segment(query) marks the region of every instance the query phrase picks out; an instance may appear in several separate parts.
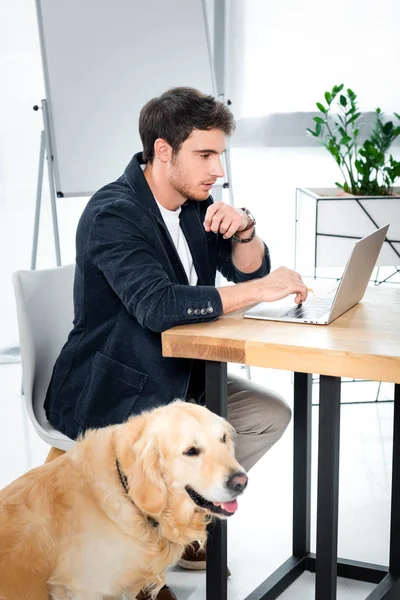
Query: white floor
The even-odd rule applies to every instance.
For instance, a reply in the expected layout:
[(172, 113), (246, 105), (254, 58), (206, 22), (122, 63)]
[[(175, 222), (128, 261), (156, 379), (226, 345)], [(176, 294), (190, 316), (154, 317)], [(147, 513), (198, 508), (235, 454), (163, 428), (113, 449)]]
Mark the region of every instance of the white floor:
[[(388, 563), (389, 499), (392, 438), (393, 403), (381, 403), (342, 405), (339, 555), (343, 557), (383, 564)], [(292, 442), (291, 429), (251, 472), (248, 491), (241, 501), (239, 511), (229, 522), (229, 564), (232, 574), (229, 583), (229, 600), (242, 600), (291, 554), (291, 512)], [(0, 488), (31, 468), (44, 462), (48, 448), (36, 435), (27, 419), (20, 391), (20, 364), (0, 366)], [(168, 581), (175, 591), (179, 600), (205, 600), (205, 574), (175, 570), (169, 574)], [(275, 389), (291, 401), (292, 393), (291, 374), (283, 372), (252, 369), (253, 378)], [(369, 584), (339, 579), (338, 600), (360, 600), (366, 598), (374, 586)], [(282, 600), (312, 600), (314, 577), (307, 572), (288, 590), (281, 596)], [(345, 383), (342, 387), (345, 400), (373, 400), (377, 391), (377, 383)], [(313, 409), (313, 522), (315, 517), (316, 455), (318, 406)], [(392, 385), (381, 388), (380, 398), (389, 398), (393, 393)], [(315, 549), (315, 530), (313, 526), (312, 532), (313, 550)], [(318, 386), (314, 385), (316, 394)]]

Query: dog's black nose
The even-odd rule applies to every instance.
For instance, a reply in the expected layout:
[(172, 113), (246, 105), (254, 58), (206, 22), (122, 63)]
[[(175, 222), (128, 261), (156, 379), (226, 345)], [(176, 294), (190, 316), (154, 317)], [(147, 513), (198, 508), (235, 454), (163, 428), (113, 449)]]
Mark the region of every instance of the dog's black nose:
[(242, 472), (236, 472), (230, 476), (226, 483), (227, 487), (237, 493), (243, 492), (246, 487), (248, 482), (248, 478), (246, 474)]

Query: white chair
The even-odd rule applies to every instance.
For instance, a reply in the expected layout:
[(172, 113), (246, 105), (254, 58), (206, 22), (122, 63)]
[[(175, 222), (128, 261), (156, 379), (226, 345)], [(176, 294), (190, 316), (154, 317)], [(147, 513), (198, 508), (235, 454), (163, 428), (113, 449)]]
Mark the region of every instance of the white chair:
[(52, 427), (46, 417), (43, 405), (55, 362), (72, 328), (73, 314), (73, 285), (75, 264), (43, 270), (21, 270), (14, 273), (12, 278), (16, 302), (22, 369), (22, 377), (25, 400), (28, 415), (38, 435), (51, 446), (65, 451), (72, 447), (74, 441)]

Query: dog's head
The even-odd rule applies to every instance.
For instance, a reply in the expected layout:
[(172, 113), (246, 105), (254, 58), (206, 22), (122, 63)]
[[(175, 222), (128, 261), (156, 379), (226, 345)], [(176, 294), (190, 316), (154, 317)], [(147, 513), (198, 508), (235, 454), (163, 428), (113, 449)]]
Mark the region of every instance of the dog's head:
[(178, 401), (133, 418), (116, 429), (117, 435), (116, 444), (118, 457), (129, 484), (129, 493), (133, 502), (144, 512), (153, 516), (158, 516), (166, 510), (173, 513), (179, 506), (179, 514), (186, 519), (190, 520), (196, 512), (224, 518), (231, 515), (237, 510), (237, 498), (244, 490), (247, 484), (247, 476), (234, 457), (233, 429), (227, 421), (203, 407), (190, 403)]

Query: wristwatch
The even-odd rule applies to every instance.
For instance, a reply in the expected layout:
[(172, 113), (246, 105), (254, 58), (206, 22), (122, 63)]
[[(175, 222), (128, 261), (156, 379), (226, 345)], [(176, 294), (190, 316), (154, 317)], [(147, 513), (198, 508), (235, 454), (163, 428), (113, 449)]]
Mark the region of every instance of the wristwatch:
[[(248, 209), (243, 206), (240, 210), (244, 211), (248, 219), (248, 223), (246, 227), (241, 231), (234, 234), (231, 239), (238, 243), (247, 243), (251, 241), (255, 236), (255, 229), (256, 221), (254, 217)], [(246, 238), (242, 238), (237, 235), (237, 233), (242, 233), (250, 229), (254, 229), (253, 230), (250, 236)]]

